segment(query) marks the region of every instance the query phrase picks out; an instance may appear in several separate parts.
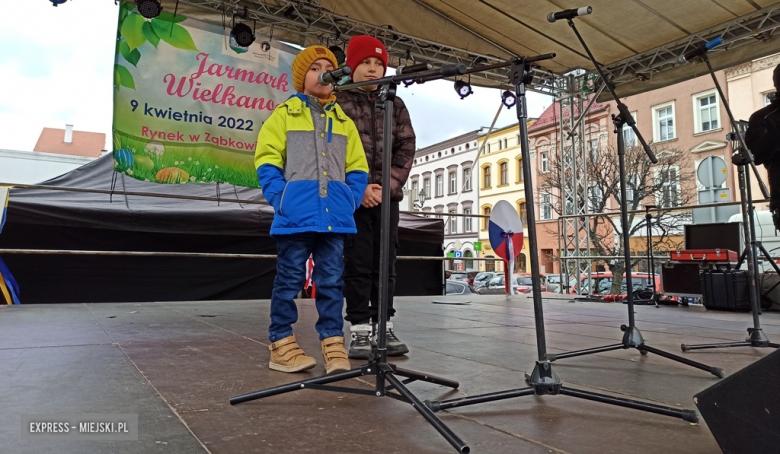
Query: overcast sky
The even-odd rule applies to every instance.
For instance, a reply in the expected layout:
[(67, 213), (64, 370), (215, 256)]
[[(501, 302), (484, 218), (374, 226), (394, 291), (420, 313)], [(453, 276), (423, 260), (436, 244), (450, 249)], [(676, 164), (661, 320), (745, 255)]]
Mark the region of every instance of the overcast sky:
[[(63, 128), (66, 123), (73, 124), (75, 130), (105, 133), (110, 139), (112, 116), (112, 70), (114, 62), (114, 44), (118, 7), (110, 0), (86, 0), (70, 1), (56, 8), (47, 0), (28, 0), (18, 1), (2, 0), (0, 7), (0, 149), (32, 150), (43, 127)], [(474, 87), (474, 94), (461, 101), (454, 91), (452, 82), (437, 81), (401, 89), (400, 94), (409, 108), (420, 148), (490, 124), (500, 103), (499, 90)], [(551, 101), (547, 96), (529, 93), (529, 116), (538, 116)], [(503, 126), (517, 121), (514, 110), (503, 109), (496, 126)]]

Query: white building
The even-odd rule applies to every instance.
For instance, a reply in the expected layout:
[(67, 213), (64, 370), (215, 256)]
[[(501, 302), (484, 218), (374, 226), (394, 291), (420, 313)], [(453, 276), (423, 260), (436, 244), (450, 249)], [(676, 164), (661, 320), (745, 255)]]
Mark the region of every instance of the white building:
[[(479, 264), (466, 258), (475, 257), (474, 242), (478, 241), (479, 218), (455, 216), (447, 216), (448, 213), (467, 214), (478, 214), (479, 209), (478, 196), (478, 189), (472, 177), (472, 164), (478, 152), (478, 139), (482, 130), (476, 130), (416, 151), (414, 163), (405, 190), (408, 211), (421, 211), (445, 220), (445, 237), (443, 248), (446, 254), (454, 253), (457, 241), (461, 243), (460, 250), (464, 259), (455, 264), (456, 260), (448, 260), (444, 266), (449, 270), (479, 270)], [(419, 195), (424, 190), (424, 199)]]
[(36, 184), (69, 172), (94, 160), (92, 157), (76, 156), (28, 151), (4, 150), (0, 149), (0, 183), (21, 184)]

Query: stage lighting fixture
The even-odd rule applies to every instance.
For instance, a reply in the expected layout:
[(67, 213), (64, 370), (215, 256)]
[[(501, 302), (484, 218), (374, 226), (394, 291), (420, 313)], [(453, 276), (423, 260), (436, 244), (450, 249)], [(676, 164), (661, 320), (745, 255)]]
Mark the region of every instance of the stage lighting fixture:
[(242, 47), (249, 47), (255, 40), (255, 35), (254, 30), (244, 23), (237, 23), (231, 30), (231, 35), (234, 39), (237, 44)]
[(54, 7), (56, 7), (61, 4), (65, 3), (68, 0), (50, 0)]
[(340, 66), (344, 64), (346, 60), (346, 55), (342, 48), (336, 45), (333, 45), (328, 48), (334, 55), (336, 58), (337, 62)]
[(163, 8), (158, 0), (136, 0), (136, 5), (139, 13), (145, 18), (150, 19), (155, 18), (161, 14)]
[(512, 93), (509, 91), (504, 91), (502, 94), (502, 102), (508, 109), (512, 107), (516, 104), (516, 96)]
[(473, 93), (470, 83), (465, 82), (461, 80), (456, 80), (454, 86), (456, 92), (457, 92), (461, 99), (463, 99)]

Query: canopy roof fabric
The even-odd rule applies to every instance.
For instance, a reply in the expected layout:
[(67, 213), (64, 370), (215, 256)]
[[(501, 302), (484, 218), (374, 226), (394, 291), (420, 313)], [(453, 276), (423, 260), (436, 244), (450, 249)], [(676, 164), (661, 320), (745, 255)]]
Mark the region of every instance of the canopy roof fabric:
[[(303, 45), (318, 43), (341, 45), (354, 35), (367, 34), (379, 37), (388, 47), (394, 65), (413, 59), (441, 64), (459, 62), (470, 64), (480, 56), (490, 63), (516, 55), (536, 55), (554, 52), (557, 57), (540, 65), (558, 75), (580, 68), (590, 70), (594, 68), (565, 20), (550, 24), (546, 19), (547, 13), (590, 5), (594, 14), (576, 19), (580, 31), (598, 61), (606, 66), (624, 96), (679, 82), (702, 73), (705, 69), (698, 65), (679, 66), (673, 63), (679, 55), (711, 38), (722, 35), (725, 44), (712, 52), (711, 61), (717, 70), (780, 51), (780, 42), (771, 38), (780, 24), (780, 5), (774, 0), (592, 0), (585, 2), (570, 0), (306, 0), (179, 0), (178, 11), (186, 16), (229, 26), (235, 12), (242, 15), (246, 7), (247, 18), (257, 20), (257, 32)], [(497, 70), (489, 74), (472, 76), (473, 83), (486, 86), (498, 86), (506, 82), (506, 71)], [(174, 12), (176, 0), (162, 0), (166, 11)]]
[[(246, 236), (268, 236), (274, 215), (274, 209), (267, 204), (239, 204), (228, 199), (265, 202), (261, 190), (220, 183), (218, 192), (216, 184), (162, 184), (139, 181), (113, 172), (113, 156), (108, 154), (75, 170), (45, 182), (40, 185), (87, 190), (112, 190), (112, 178), (116, 178), (113, 190), (120, 191), (189, 197), (219, 197), (223, 202), (115, 194), (109, 194), (42, 189), (11, 188), (8, 209), (8, 219), (14, 223), (156, 233), (175, 233)], [(399, 236), (413, 241), (439, 243), (443, 241), (443, 221), (402, 213), (399, 226)]]

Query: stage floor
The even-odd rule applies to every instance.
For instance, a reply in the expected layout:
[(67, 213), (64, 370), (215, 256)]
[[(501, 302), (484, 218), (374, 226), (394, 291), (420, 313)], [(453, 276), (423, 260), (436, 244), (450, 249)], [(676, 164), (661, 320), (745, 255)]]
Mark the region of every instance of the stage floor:
[[(255, 301), (0, 306), (0, 444), (3, 453), (215, 453), (454, 453), (448, 443), (409, 405), (390, 399), (312, 390), (296, 392), (230, 407), (228, 397), (324, 373), (314, 324), (317, 313), (312, 300), (302, 300), (296, 332), (299, 342), (320, 364), (304, 374), (289, 375), (268, 370), (269, 300)], [(477, 453), (720, 453), (704, 422), (697, 426), (680, 420), (562, 396), (529, 397), (440, 412), (440, 416)], [(408, 385), (422, 399), (444, 399), (524, 386), (523, 373), (531, 370), (536, 356), (532, 303), (528, 297), (480, 296), (466, 306), (432, 304), (433, 297), (398, 298), (396, 332), (411, 348), (408, 358), (392, 359), (398, 365), (458, 380), (462, 386), (456, 391), (420, 382)], [(691, 396), (719, 380), (710, 374), (653, 355), (641, 356), (635, 349), (561, 360), (554, 365), (564, 384), (636, 399), (695, 409)], [(679, 344), (743, 340), (751, 315), (706, 311), (701, 307), (636, 307), (637, 322), (648, 344), (681, 355)], [(547, 343), (551, 353), (619, 342), (627, 315), (625, 305), (545, 299)], [(138, 442), (20, 441), (20, 414), (131, 413), (139, 415), (140, 436)], [(730, 374), (771, 352), (767, 349), (739, 348), (682, 354), (687, 357), (723, 368)], [(780, 313), (763, 314), (764, 331), (776, 342), (780, 339)], [(370, 377), (340, 383), (372, 389)]]

